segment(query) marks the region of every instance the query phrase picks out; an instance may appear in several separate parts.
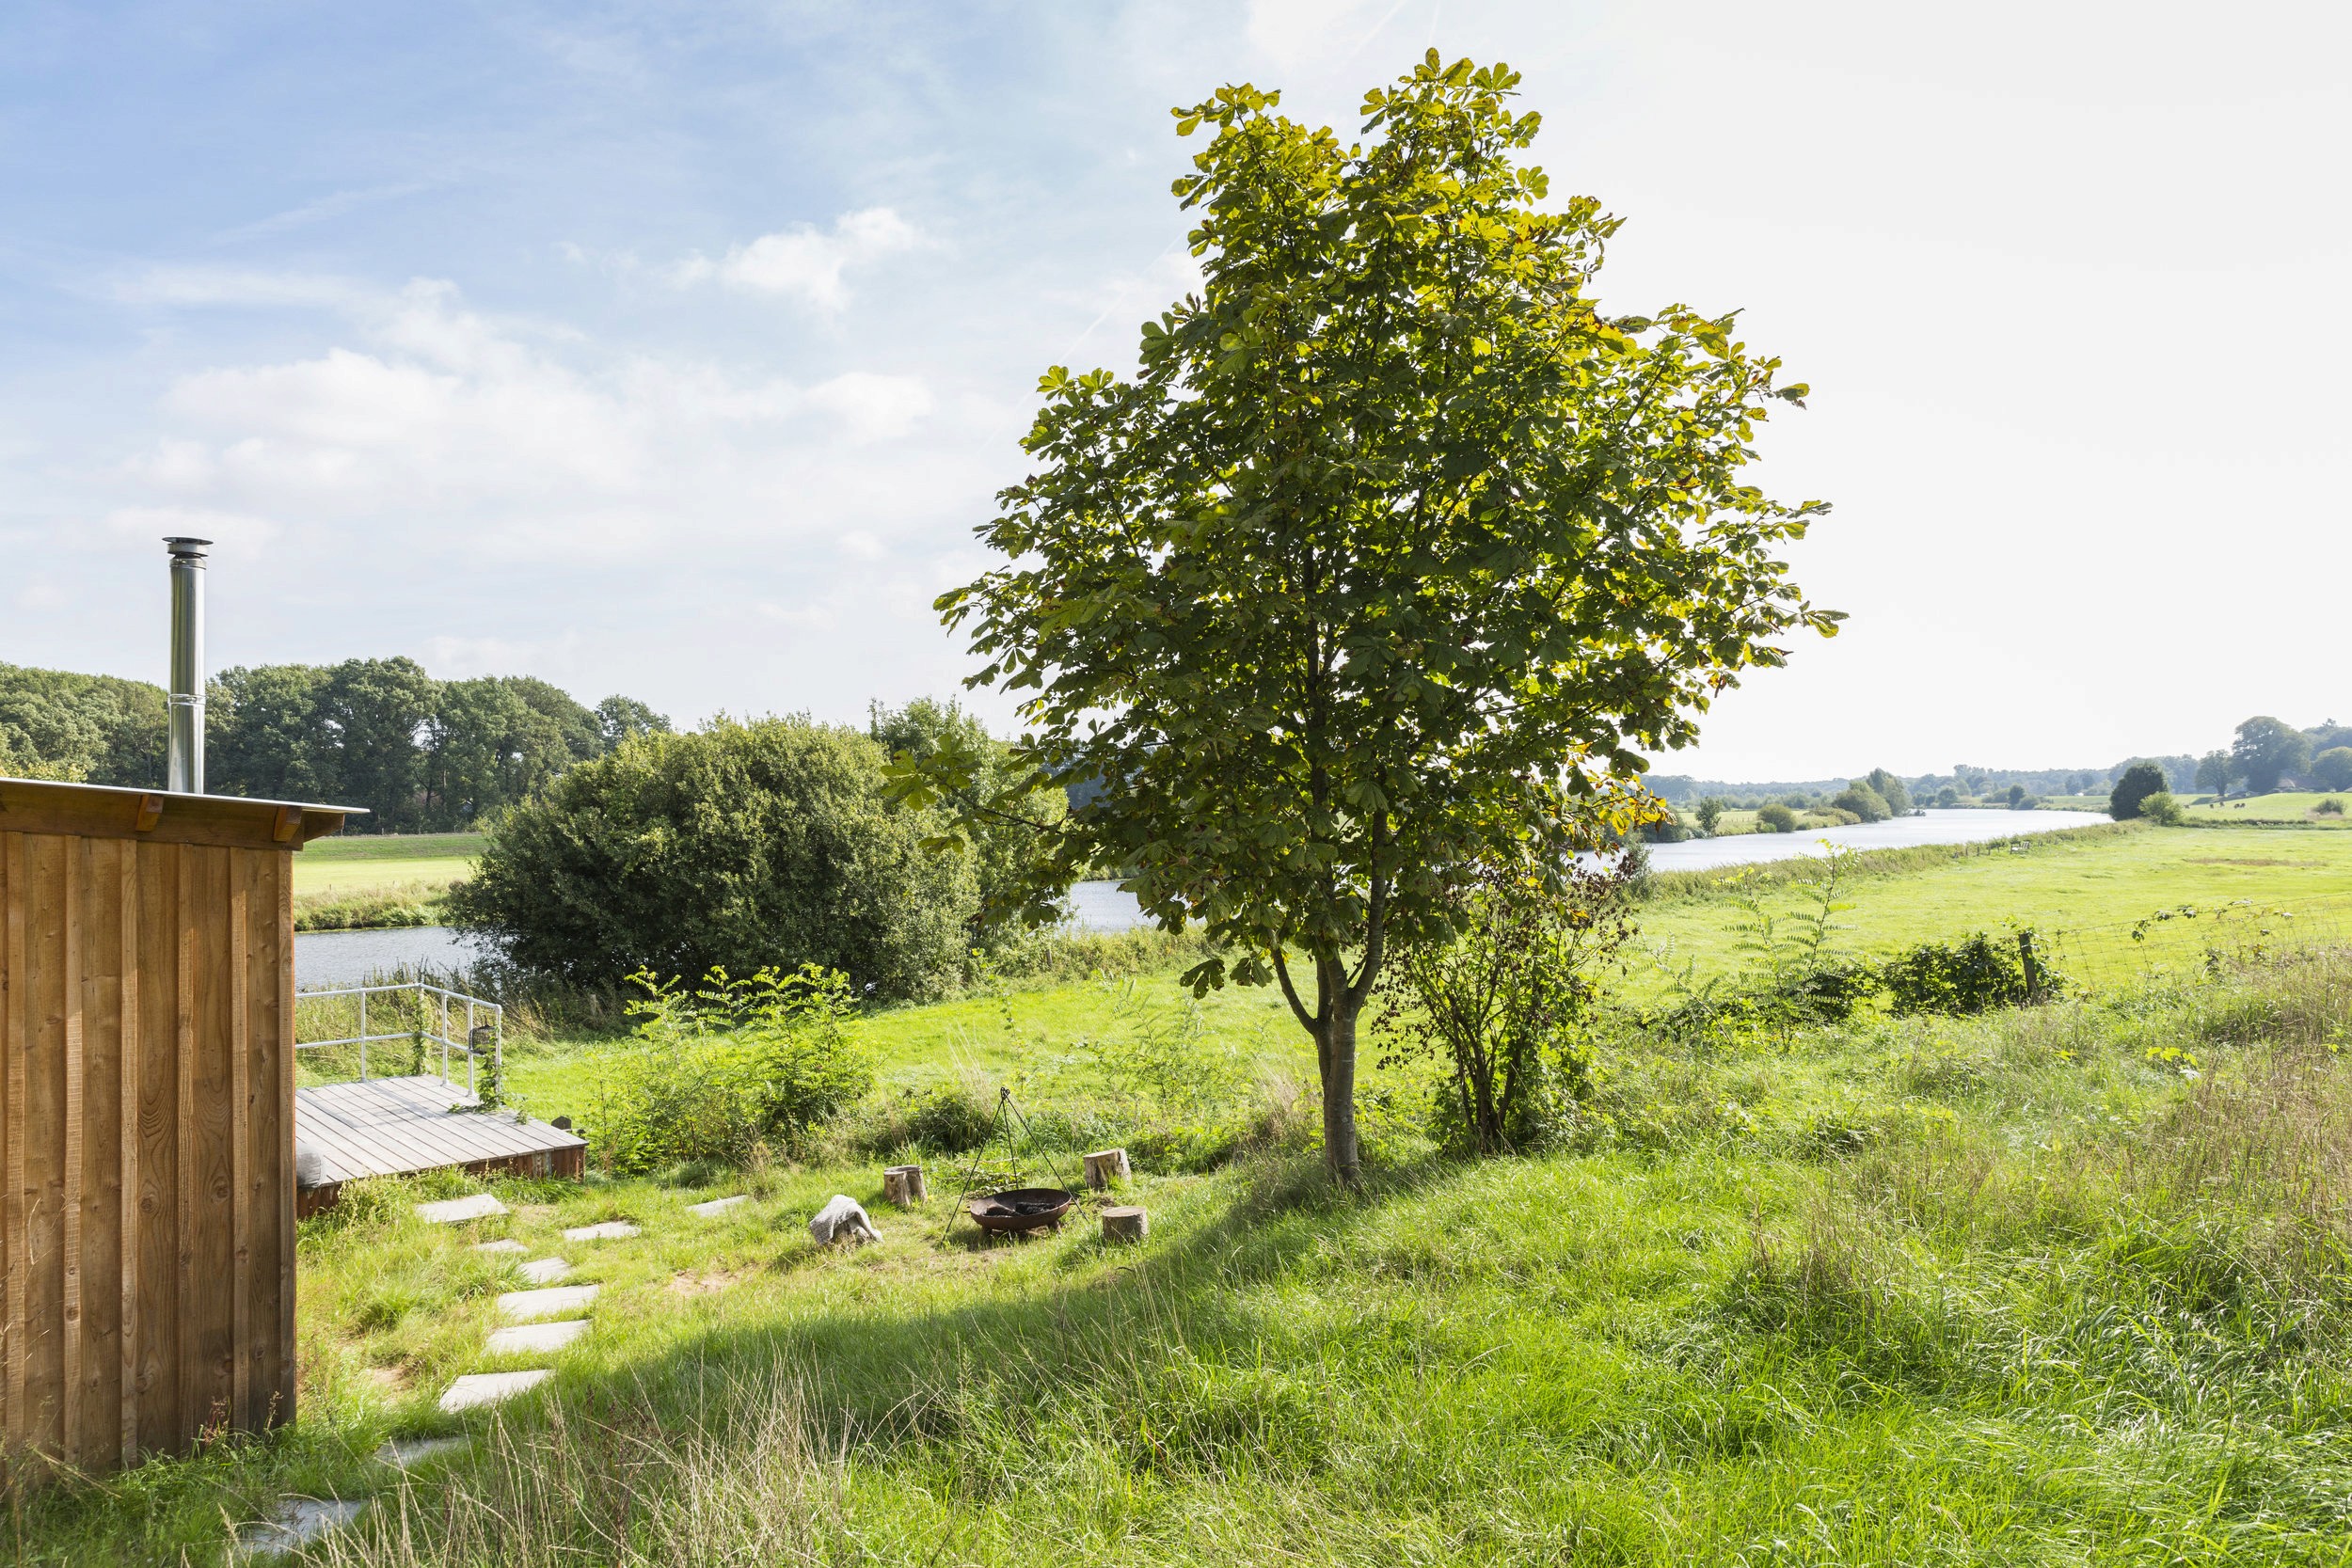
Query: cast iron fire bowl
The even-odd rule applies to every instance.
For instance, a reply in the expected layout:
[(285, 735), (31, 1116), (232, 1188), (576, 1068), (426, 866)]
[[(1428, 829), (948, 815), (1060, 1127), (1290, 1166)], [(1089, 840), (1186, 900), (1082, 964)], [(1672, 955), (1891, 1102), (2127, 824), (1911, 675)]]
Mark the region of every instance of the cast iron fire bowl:
[(1018, 1188), (969, 1199), (967, 1208), (975, 1223), (989, 1231), (1030, 1231), (1057, 1224), (1076, 1202), (1075, 1195), (1065, 1190), (1046, 1188)]

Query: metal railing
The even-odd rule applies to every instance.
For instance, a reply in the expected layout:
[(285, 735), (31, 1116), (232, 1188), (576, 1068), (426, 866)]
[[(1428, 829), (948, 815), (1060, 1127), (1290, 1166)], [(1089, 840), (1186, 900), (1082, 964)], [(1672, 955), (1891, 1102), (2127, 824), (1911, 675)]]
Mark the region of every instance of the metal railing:
[[(398, 1042), (410, 1046), (421, 1068), (430, 1046), (440, 1047), (440, 1078), (453, 1085), (452, 1053), (463, 1055), (468, 1070), (466, 1092), (478, 1098), (476, 1059), (489, 1056), (491, 1083), (502, 1084), (503, 1008), (499, 1005), (421, 981), (296, 990), (297, 1037), (303, 1003), (337, 998), (356, 998), (356, 1033), (330, 1038), (296, 1039), (295, 1051), (342, 1046), (358, 1046), (359, 1081), (370, 1079), (368, 1045)], [(375, 1016), (380, 1023), (388, 1010), (402, 1022), (398, 1028), (371, 1032), (370, 998), (400, 997), (401, 1004), (388, 1009), (379, 1003)], [(463, 1005), (463, 1034), (455, 1034), (455, 1008)]]

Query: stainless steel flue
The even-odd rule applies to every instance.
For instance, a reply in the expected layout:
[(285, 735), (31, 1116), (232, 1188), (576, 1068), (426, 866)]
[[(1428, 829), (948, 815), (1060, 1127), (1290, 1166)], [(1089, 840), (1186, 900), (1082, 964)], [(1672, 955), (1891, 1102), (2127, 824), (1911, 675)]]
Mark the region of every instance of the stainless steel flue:
[(204, 790), (204, 750), (203, 583), (209, 540), (174, 536), (165, 540), (168, 551), (171, 587), (171, 632), (166, 790), (176, 793), (202, 794)]

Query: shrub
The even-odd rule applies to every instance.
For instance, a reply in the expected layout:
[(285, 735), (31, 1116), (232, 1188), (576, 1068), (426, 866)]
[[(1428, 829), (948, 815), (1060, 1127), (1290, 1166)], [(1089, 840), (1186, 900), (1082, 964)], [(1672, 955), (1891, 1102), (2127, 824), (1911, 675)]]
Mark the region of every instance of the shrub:
[(2318, 815), (2344, 816), (2345, 811), (2344, 802), (2340, 799), (2331, 797), (2320, 800), (2314, 809)]
[(1878, 978), (1897, 1016), (1926, 1014), (1966, 1015), (2058, 994), (2064, 988), (2063, 978), (2038, 951), (2035, 955), (2039, 993), (2028, 982), (2025, 956), (2034, 935), (2027, 930), (2014, 942), (1997, 942), (1981, 932), (1956, 943), (1925, 942), (1905, 950), (1879, 966)]
[(1792, 832), (1797, 827), (1796, 815), (1787, 804), (1776, 802), (1762, 807), (1756, 814), (1757, 827), (1762, 831), (1780, 833)]
[(1935, 800), (1936, 805), (1940, 808), (1950, 809), (1958, 806), (1961, 799), (1960, 793), (1954, 786), (1947, 785), (1938, 790)]
[(580, 986), (609, 985), (641, 970), (667, 976), (819, 966), (847, 974), (862, 991), (885, 1000), (936, 995), (959, 978), (978, 898), (970, 856), (927, 854), (921, 842), (939, 826), (928, 814), (888, 809), (882, 796), (882, 748), (864, 735), (795, 718), (745, 724), (721, 721), (693, 735), (647, 734), (560, 776), (542, 799), (499, 815), (475, 875), (450, 895), (451, 917), (462, 929), (489, 939), (516, 967)]
[(1722, 800), (1712, 797), (1701, 799), (1694, 809), (1693, 815), (1703, 832), (1712, 835), (1716, 832), (1726, 806)]
[(846, 976), (810, 965), (791, 974), (767, 969), (740, 980), (717, 970), (692, 993), (644, 974), (637, 977), (647, 994), (630, 1005), (644, 1049), (613, 1081), (600, 1086), (590, 1141), (610, 1170), (637, 1174), (690, 1161), (741, 1166), (765, 1144), (791, 1148), (867, 1091), (871, 1070), (847, 1028), (856, 1010)]
[(2130, 820), (2139, 817), (2142, 803), (2151, 796), (2168, 790), (2168, 782), (2162, 769), (2156, 763), (2144, 761), (2132, 765), (2112, 788), (2108, 807), (2109, 816), (2116, 820)]
[(993, 1106), (972, 1087), (959, 1085), (939, 1087), (922, 1100), (906, 1118), (907, 1139), (927, 1151), (948, 1154), (963, 1153), (979, 1148), (990, 1132), (994, 1115)]
[(2185, 819), (2184, 811), (2177, 800), (2169, 791), (2157, 791), (2144, 798), (2139, 804), (2140, 818), (2164, 826), (2180, 826)]
[(1887, 819), (1893, 814), (1888, 802), (1866, 783), (1857, 780), (1834, 797), (1830, 803), (1836, 809), (1849, 813), (1864, 823), (1876, 822)]

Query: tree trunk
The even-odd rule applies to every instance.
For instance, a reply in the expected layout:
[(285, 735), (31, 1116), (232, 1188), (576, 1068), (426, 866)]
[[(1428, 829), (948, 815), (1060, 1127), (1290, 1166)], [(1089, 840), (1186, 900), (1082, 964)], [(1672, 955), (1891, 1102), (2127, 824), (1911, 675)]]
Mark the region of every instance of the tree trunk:
[(1343, 988), (1326, 997), (1317, 1043), (1322, 1092), (1327, 1164), (1333, 1177), (1350, 1187), (1357, 1185), (1360, 1177), (1360, 1158), (1356, 1117), (1357, 1015)]

